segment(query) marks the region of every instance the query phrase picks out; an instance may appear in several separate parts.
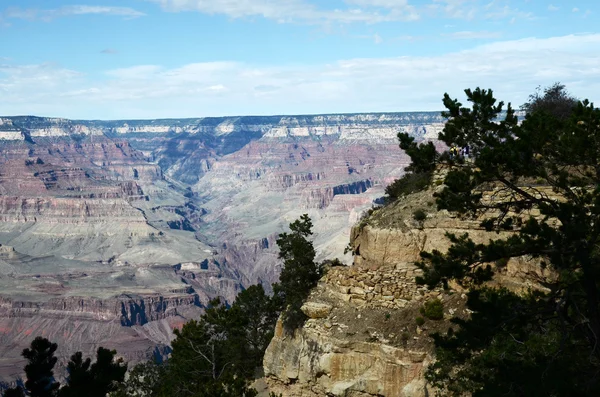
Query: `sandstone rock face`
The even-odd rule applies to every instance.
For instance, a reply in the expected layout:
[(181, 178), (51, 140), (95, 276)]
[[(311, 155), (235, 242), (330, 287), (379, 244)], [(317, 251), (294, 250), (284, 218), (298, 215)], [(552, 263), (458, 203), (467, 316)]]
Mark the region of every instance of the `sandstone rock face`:
[[(476, 243), (486, 243), (491, 240), (505, 239), (513, 232), (488, 232), (480, 226), (481, 219), (458, 218), (445, 211), (435, 210), (433, 191), (429, 190), (417, 193), (375, 212), (365, 220), (353, 227), (350, 244), (354, 254), (354, 264), (374, 267), (390, 265), (399, 267), (412, 264), (420, 259), (419, 252), (437, 250), (445, 252), (451, 245), (446, 232), (460, 236), (466, 233)], [(498, 270), (496, 280), (515, 290), (526, 290), (531, 287), (541, 288), (537, 281), (553, 277), (549, 270), (539, 267), (539, 260), (528, 257), (512, 258), (504, 268)], [(416, 210), (424, 210), (428, 217), (422, 222), (415, 221), (413, 215)], [(537, 191), (549, 197), (553, 197), (553, 193), (548, 189), (536, 187)], [(532, 210), (523, 215), (538, 217), (540, 211)], [(494, 192), (484, 193), (484, 199), (492, 199)]]
[(265, 355), (265, 374), (276, 378), (270, 378), (270, 389), (289, 397), (302, 396), (396, 396), (400, 397), (425, 395), (426, 387), (422, 377), (422, 373), (429, 360), (425, 353), (408, 351), (404, 349), (375, 343), (361, 342), (349, 343), (342, 339), (333, 338), (315, 329), (303, 329), (292, 336), (284, 337), (282, 326), (278, 324), (276, 334)]
[(312, 302), (306, 302), (301, 308), (302, 312), (307, 316), (312, 319), (326, 318), (330, 314), (332, 307), (329, 305), (320, 303)]
[[(429, 190), (411, 195), (397, 202), (377, 210), (353, 227), (350, 245), (355, 255), (353, 266), (330, 268), (301, 310), (310, 318), (303, 327), (293, 333), (285, 332), (280, 324), (265, 355), (264, 362), (266, 381), (272, 391), (288, 396), (404, 396), (425, 397), (435, 393), (426, 383), (423, 375), (426, 368), (434, 359), (432, 341), (428, 335), (435, 332), (446, 332), (451, 317), (467, 318), (466, 295), (459, 286), (451, 293), (438, 289), (430, 290), (415, 283), (415, 278), (423, 272), (414, 266), (421, 251), (446, 250), (451, 245), (445, 235), (448, 231), (457, 235), (467, 233), (476, 242), (509, 237), (509, 232), (499, 233), (487, 232), (479, 226), (480, 220), (453, 217), (445, 211), (436, 211), (433, 205), (433, 191)], [(492, 282), (517, 291), (543, 288), (540, 281), (554, 276), (539, 266), (538, 260), (523, 257), (514, 259), (500, 269)], [(442, 300), (445, 318), (441, 321), (425, 320), (423, 325), (417, 325), (415, 320), (425, 302), (433, 298)], [(427, 218), (420, 223), (412, 216), (417, 209), (427, 212)], [(493, 199), (495, 192), (488, 192), (483, 198)], [(531, 216), (540, 215), (532, 211)]]
[(287, 396), (391, 396), (420, 397), (429, 395), (432, 391), (423, 378), (423, 371), (432, 360), (432, 347), (428, 337), (420, 333), (442, 330), (446, 326), (444, 322), (416, 327), (414, 319), (425, 300), (439, 296), (444, 302), (449, 314), (465, 310), (463, 297), (446, 295), (440, 290), (430, 291), (414, 284), (415, 268), (386, 266), (371, 268), (363, 266), (332, 267), (301, 309), (309, 318), (303, 327), (292, 332), (284, 330), (280, 320), (277, 326), (274, 337), (266, 351), (263, 364), (266, 382), (270, 391)]

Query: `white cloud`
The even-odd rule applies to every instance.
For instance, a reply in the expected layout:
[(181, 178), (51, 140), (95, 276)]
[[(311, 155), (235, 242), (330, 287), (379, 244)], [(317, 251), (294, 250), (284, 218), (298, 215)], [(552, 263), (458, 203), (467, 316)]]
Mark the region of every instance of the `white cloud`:
[(535, 38), (496, 42), (461, 51), (435, 56), (409, 56), (390, 58), (348, 59), (326, 64), (258, 65), (234, 62), (193, 63), (176, 68), (166, 68), (159, 65), (144, 65), (107, 71), (99, 76), (89, 76), (51, 64), (35, 65), (0, 65), (0, 108), (4, 114), (32, 114), (82, 118), (144, 118), (254, 114), (288, 114), (375, 111), (437, 110), (441, 108), (441, 98), (444, 92), (460, 98), (464, 88), (479, 86), (493, 88), (499, 98), (518, 105), (524, 102), (537, 85), (545, 86), (557, 81), (564, 83), (574, 95), (600, 102), (600, 55), (596, 50), (600, 45), (600, 34), (586, 34), (539, 39)]
[(556, 11), (560, 10), (560, 8), (561, 7), (555, 6), (552, 4), (551, 3), (548, 7), (548, 10), (553, 12)]
[(65, 15), (63, 16), (72, 15), (97, 14), (113, 15), (129, 17), (138, 17), (146, 15), (141, 12), (131, 8), (127, 7), (117, 7), (97, 6), (77, 5), (72, 6), (67, 6), (57, 9), (56, 12), (59, 15)]
[(479, 31), (461, 31), (457, 32), (440, 34), (443, 36), (452, 38), (457, 39), (486, 39), (497, 38), (501, 37), (501, 32)]
[(358, 35), (353, 37), (364, 39), (368, 39), (373, 41), (373, 43), (377, 45), (383, 43), (384, 41), (383, 37), (378, 33), (374, 33), (376, 34), (368, 35)]
[(428, 0), (417, 5), (410, 4), (414, 0), (342, 0), (345, 5), (334, 9), (324, 7), (329, 2), (318, 0), (146, 0), (160, 5), (164, 10), (172, 12), (194, 11), (212, 15), (225, 15), (232, 18), (245, 18), (260, 17), (283, 23), (291, 22), (313, 24), (322, 24), (335, 23), (344, 24), (360, 22), (371, 24), (394, 21), (414, 21), (420, 19), (424, 16), (471, 20), (476, 19), (532, 19), (534, 14), (512, 7), (509, 0)]
[[(188, 11), (196, 11), (208, 14), (220, 14), (235, 18), (253, 17), (257, 16), (281, 22), (330, 23), (328, 22), (347, 23), (360, 22), (373, 23), (402, 20), (406, 21), (417, 20), (419, 16), (412, 7), (404, 0), (394, 1), (376, 0), (372, 1), (358, 0), (348, 0), (349, 5), (367, 5), (367, 8), (352, 8), (328, 10), (319, 8), (314, 5), (303, 0), (222, 0), (218, 1), (212, 0), (147, 0), (161, 5), (163, 9), (173, 12)], [(373, 9), (373, 7), (386, 9), (385, 14)], [(393, 8), (388, 8), (391, 3), (395, 4)]]
[(478, 12), (478, 0), (433, 0), (433, 4), (429, 7), (436, 10), (442, 10), (446, 17), (456, 19), (465, 19), (469, 20), (474, 19)]
[(17, 7), (11, 7), (6, 9), (0, 13), (0, 20), (20, 19), (31, 20), (43, 20), (47, 21), (62, 17), (93, 14), (100, 15), (111, 15), (132, 18), (144, 16), (145, 14), (132, 8), (126, 7), (92, 6), (86, 5), (74, 5), (51, 9), (43, 9), (31, 8), (25, 9)]
[(579, 8), (576, 7), (572, 9), (572, 12), (577, 13), (575, 12), (579, 12)]

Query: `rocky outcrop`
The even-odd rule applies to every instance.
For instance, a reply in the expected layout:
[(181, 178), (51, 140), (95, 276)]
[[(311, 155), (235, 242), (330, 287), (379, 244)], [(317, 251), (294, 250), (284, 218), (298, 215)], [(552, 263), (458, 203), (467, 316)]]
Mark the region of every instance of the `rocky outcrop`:
[[(499, 233), (485, 231), (480, 225), (480, 219), (460, 218), (434, 208), (433, 189), (413, 194), (385, 207), (372, 211), (353, 227), (350, 244), (354, 254), (354, 264), (349, 267), (334, 267), (329, 269), (302, 309), (309, 319), (303, 327), (292, 333), (284, 331), (280, 324), (264, 358), (265, 377), (271, 391), (288, 396), (391, 396), (424, 397), (436, 392), (424, 382), (424, 370), (434, 359), (432, 341), (428, 335), (435, 332), (445, 332), (450, 325), (449, 319), (453, 317), (468, 318), (465, 291), (457, 285), (450, 292), (439, 289), (430, 290), (415, 283), (415, 277), (423, 273), (413, 264), (420, 259), (419, 253), (436, 249), (443, 252), (451, 245), (445, 233), (467, 234), (476, 242), (484, 243), (491, 239), (500, 239), (510, 236), (510, 231)], [(518, 292), (544, 288), (543, 281), (555, 276), (539, 264), (539, 259), (521, 257), (511, 259), (506, 266), (499, 267), (491, 284), (500, 285)], [(425, 324), (415, 321), (423, 304), (433, 298), (442, 300), (444, 308), (444, 319), (440, 321), (421, 319)], [(495, 200), (502, 191), (492, 190), (483, 194), (484, 200)], [(552, 192), (538, 185), (534, 192), (552, 197)], [(415, 220), (414, 214), (416, 210), (424, 211), (427, 215), (425, 220)], [(524, 215), (539, 216), (539, 212), (532, 211)]]
[(264, 356), (265, 379), (270, 391), (290, 397), (345, 396), (377, 396), (420, 397), (432, 392), (425, 382), (423, 375), (424, 370), (433, 359), (431, 343), (426, 333), (445, 329), (447, 322), (416, 326), (415, 320), (421, 306), (427, 300), (437, 296), (444, 301), (448, 316), (464, 309), (464, 296), (450, 296), (439, 290), (431, 291), (416, 286), (411, 278), (416, 272), (413, 266), (403, 267), (384, 266), (371, 268), (357, 265), (350, 267), (332, 267), (301, 309), (309, 318), (303, 327), (291, 332), (284, 329), (280, 321), (277, 325), (275, 335)]
[(276, 334), (265, 355), (265, 374), (271, 377), (267, 381), (272, 391), (291, 397), (327, 396), (396, 396), (400, 397), (407, 396), (425, 395), (426, 387), (422, 377), (423, 370), (431, 360), (427, 353), (377, 343), (363, 342), (352, 342), (332, 337), (314, 326), (306, 327), (292, 336), (285, 337), (280, 322), (276, 329)]

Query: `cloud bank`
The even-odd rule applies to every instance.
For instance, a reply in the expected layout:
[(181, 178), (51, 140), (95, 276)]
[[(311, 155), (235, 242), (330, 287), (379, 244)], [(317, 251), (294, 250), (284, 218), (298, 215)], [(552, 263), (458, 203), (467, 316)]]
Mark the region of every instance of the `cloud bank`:
[(37, 20), (50, 21), (57, 18), (62, 17), (93, 14), (98, 15), (107, 15), (120, 16), (128, 18), (133, 18), (145, 16), (145, 14), (132, 8), (126, 7), (94, 6), (86, 5), (74, 5), (51, 9), (27, 8), (11, 7), (6, 9), (0, 13), (0, 21), (7, 21), (12, 19)]
[(224, 15), (234, 19), (260, 17), (282, 23), (292, 22), (314, 24), (329, 24), (333, 23), (344, 24), (360, 22), (370, 24), (375, 24), (384, 22), (401, 21), (409, 22), (430, 17), (439, 17), (470, 20), (475, 18), (486, 19), (504, 19), (533, 18), (533, 14), (511, 6), (507, 0), (433, 0), (415, 5), (408, 0), (344, 0), (338, 8), (325, 8), (320, 5), (329, 3), (312, 0), (169, 0), (145, 0), (158, 4), (165, 10), (171, 12), (179, 12), (192, 11), (213, 15)]
[(535, 38), (498, 42), (437, 56), (412, 56), (389, 58), (347, 59), (331, 63), (281, 66), (226, 62), (193, 63), (174, 68), (166, 68), (160, 65), (141, 65), (105, 71), (99, 75), (88, 75), (52, 64), (32, 65), (15, 65), (0, 61), (0, 109), (6, 115), (31, 114), (80, 118), (143, 118), (262, 114), (287, 114), (388, 111), (440, 110), (442, 94), (447, 91), (451, 96), (461, 97), (463, 89), (479, 86), (494, 89), (498, 98), (520, 106), (537, 85), (548, 85), (561, 80), (575, 96), (597, 100), (600, 89), (600, 34), (557, 36), (545, 39)]

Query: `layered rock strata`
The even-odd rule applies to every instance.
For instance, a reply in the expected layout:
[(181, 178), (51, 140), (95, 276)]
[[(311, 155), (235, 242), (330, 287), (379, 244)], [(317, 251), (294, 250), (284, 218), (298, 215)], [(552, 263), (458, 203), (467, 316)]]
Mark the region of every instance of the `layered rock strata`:
[(241, 288), (260, 281), (267, 286), (279, 276), (276, 237), (292, 221), (306, 211), (313, 217), (320, 258), (341, 256), (348, 239), (348, 227), (383, 193), (384, 186), (400, 175), (408, 160), (397, 147), (396, 134), (404, 130), (421, 139), (435, 136), (444, 122), (437, 113), (400, 113), (392, 114), (210, 118), (178, 120), (91, 121), (30, 117), (4, 117), (0, 119), (0, 243), (15, 247), (0, 256), (0, 296), (9, 299), (0, 313), (2, 343), (11, 348), (1, 353), (0, 375), (20, 370), (19, 353), (35, 334), (48, 335), (61, 346), (61, 354), (78, 349), (90, 352), (100, 344), (113, 348), (134, 359), (152, 353), (154, 345), (166, 350), (174, 328), (197, 314), (211, 297), (223, 296), (230, 302)]

